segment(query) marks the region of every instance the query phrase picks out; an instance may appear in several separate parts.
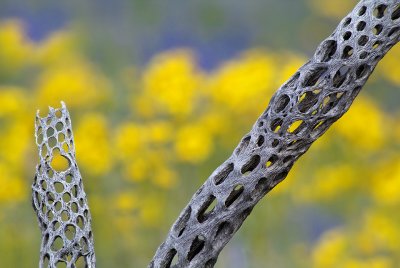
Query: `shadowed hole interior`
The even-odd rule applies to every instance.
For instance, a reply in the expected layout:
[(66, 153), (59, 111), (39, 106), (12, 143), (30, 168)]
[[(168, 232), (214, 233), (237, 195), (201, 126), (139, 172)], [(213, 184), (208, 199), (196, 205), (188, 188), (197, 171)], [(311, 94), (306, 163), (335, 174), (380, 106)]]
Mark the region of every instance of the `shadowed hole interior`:
[(180, 217), (177, 222), (174, 226), (174, 232), (179, 236), (177, 237), (181, 236), (186, 228), (187, 223), (191, 215), (192, 210), (190, 206), (188, 207), (187, 207), (183, 214)]
[(49, 267), (49, 256), (47, 253), (43, 258), (43, 267)]
[(63, 261), (58, 261), (56, 264), (56, 268), (66, 268), (67, 266), (67, 264)]
[(172, 266), (177, 264), (178, 262), (178, 258), (176, 249), (172, 248), (174, 249), (172, 249), (168, 251), (164, 261), (165, 265), (160, 266), (163, 268), (170, 268)]
[(363, 64), (359, 66), (356, 71), (356, 78), (358, 79), (362, 78), (367, 74), (369, 70), (369, 66), (367, 64)]
[(361, 46), (363, 46), (367, 43), (369, 39), (368, 36), (364, 35), (362, 35), (358, 40), (358, 44)]
[(277, 133), (281, 127), (283, 122), (283, 120), (279, 118), (276, 118), (276, 119), (272, 121), (270, 127), (273, 132)]
[(376, 25), (372, 30), (372, 31), (374, 35), (378, 35), (382, 32), (383, 28), (384, 27), (380, 24)]
[(190, 262), (196, 255), (198, 255), (204, 247), (205, 241), (205, 240), (204, 236), (200, 235), (198, 235), (193, 241), (190, 247), (190, 249), (187, 256), (187, 258)]
[(289, 171), (285, 171), (281, 172), (274, 176), (276, 177), (273, 178), (274, 182), (279, 182), (281, 181), (287, 176), (288, 172)]
[(277, 155), (271, 155), (267, 162), (266, 161), (266, 166), (267, 168), (272, 166), (278, 159)]
[(208, 218), (214, 210), (217, 203), (217, 200), (214, 195), (210, 195), (203, 204), (200, 209), (197, 216), (197, 220), (201, 223), (208, 219)]
[(333, 78), (333, 79), (332, 83), (334, 87), (339, 88), (342, 84), (343, 86), (344, 81), (345, 81), (350, 70), (350, 68), (346, 66), (342, 66), (335, 74)]
[(219, 225), (215, 235), (215, 239), (217, 239), (221, 237), (219, 236), (225, 237), (231, 235), (233, 232), (233, 228), (231, 224), (229, 222), (225, 221), (220, 224)]
[(213, 258), (211, 259), (209, 259), (205, 264), (205, 268), (213, 268), (217, 260), (218, 259)]
[(244, 186), (240, 184), (238, 185), (236, 185), (230, 194), (225, 201), (225, 205), (226, 207), (230, 207), (239, 197), (243, 192), (244, 190)]
[(258, 165), (260, 162), (260, 156), (258, 155), (254, 155), (247, 161), (248, 162), (244, 164), (241, 169), (241, 173), (244, 174), (248, 172), (252, 172)]
[(240, 154), (242, 152), (248, 147), (251, 137), (252, 136), (248, 136), (244, 138), (243, 138), (238, 147), (236, 150), (236, 154)]
[(264, 142), (265, 139), (263, 135), (260, 135), (257, 140), (257, 144), (258, 146), (262, 146)]
[(373, 11), (373, 15), (377, 18), (382, 18), (385, 14), (385, 12), (387, 8), (387, 6), (383, 4), (381, 4), (377, 6)]
[(317, 91), (307, 91), (300, 96), (298, 104), (298, 110), (303, 113), (307, 112), (310, 108), (314, 106), (318, 101), (319, 92)]
[(350, 24), (352, 20), (351, 18), (346, 18), (343, 23), (343, 26), (346, 27), (349, 25), (350, 25)]
[(392, 21), (393, 20), (396, 20), (400, 18), (400, 5), (397, 5), (396, 9), (394, 10), (391, 16)]
[(359, 31), (363, 31), (365, 29), (366, 23), (365, 21), (360, 21), (357, 25), (357, 30)]
[(366, 6), (362, 6), (359, 11), (358, 14), (359, 16), (363, 16), (365, 13), (367, 9), (367, 7)]
[[(327, 62), (331, 60), (337, 49), (337, 42), (334, 40), (327, 40), (325, 41), (324, 41), (318, 50), (316, 54), (316, 57), (322, 62)], [(350, 23), (351, 19), (349, 17), (349, 22), (347, 23)]]
[(327, 68), (323, 67), (318, 67), (316, 68), (308, 73), (307, 73), (303, 83), (303, 87), (310, 87), (315, 85), (320, 79), (325, 72), (326, 72)]
[(349, 31), (345, 32), (345, 34), (343, 35), (343, 39), (345, 40), (349, 40), (352, 35), (353, 34)]
[(388, 34), (388, 37), (390, 37), (394, 36), (394, 34), (400, 31), (400, 27), (395, 27), (391, 29)]
[(346, 46), (343, 50), (342, 58), (345, 59), (346, 59), (352, 56), (353, 52), (353, 48), (350, 46)]
[(214, 179), (214, 183), (217, 185), (218, 185), (225, 181), (225, 180), (233, 170), (234, 168), (234, 164), (232, 163), (228, 163), (215, 175)]
[(275, 110), (276, 113), (278, 113), (284, 110), (288, 104), (290, 100), (291, 99), (287, 96), (289, 95), (284, 94), (282, 95), (281, 95), (276, 103)]

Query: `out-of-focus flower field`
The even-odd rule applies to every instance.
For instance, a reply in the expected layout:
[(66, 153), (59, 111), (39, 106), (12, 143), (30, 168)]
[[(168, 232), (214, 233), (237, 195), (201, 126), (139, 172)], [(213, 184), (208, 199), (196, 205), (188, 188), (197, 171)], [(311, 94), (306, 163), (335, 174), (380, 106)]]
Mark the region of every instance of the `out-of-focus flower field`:
[[(307, 57), (298, 53), (257, 48), (249, 49), (209, 70), (200, 67), (194, 50), (187, 48), (171, 49), (154, 55), (144, 67), (126, 66), (108, 73), (85, 56), (81, 39), (74, 31), (60, 29), (39, 42), (34, 42), (27, 37), (23, 23), (18, 20), (2, 20), (0, 27), (0, 267), (35, 267), (39, 261), (40, 233), (31, 204), (30, 189), (38, 157), (33, 134), (36, 109), (45, 116), (48, 106), (59, 107), (62, 99), (71, 113), (78, 162), (91, 208), (98, 267), (145, 267), (180, 211), (194, 192), (220, 163), (228, 157), (242, 136), (247, 132), (266, 106), (275, 90), (306, 61)], [(398, 267), (400, 260), (400, 109), (379, 97), (385, 88), (400, 89), (400, 47), (396, 46), (383, 61), (370, 79), (366, 92), (362, 92), (346, 115), (333, 126), (297, 163), (287, 179), (279, 185), (260, 203), (222, 254), (216, 267), (248, 267), (381, 268)]]

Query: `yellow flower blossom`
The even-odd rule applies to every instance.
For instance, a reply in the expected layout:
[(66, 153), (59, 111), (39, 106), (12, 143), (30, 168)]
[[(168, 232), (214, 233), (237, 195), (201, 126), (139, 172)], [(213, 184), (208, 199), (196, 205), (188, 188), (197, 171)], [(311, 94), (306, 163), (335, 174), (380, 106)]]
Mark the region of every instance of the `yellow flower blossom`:
[(73, 32), (59, 31), (54, 33), (35, 47), (35, 51), (34, 58), (36, 62), (44, 67), (49, 68), (59, 65), (70, 65), (76, 62), (82, 61), (79, 54), (75, 48), (77, 44), (75, 35), (74, 37), (72, 33)]
[(137, 156), (137, 157), (126, 162), (125, 167), (125, 177), (134, 182), (141, 182), (145, 180), (147, 178), (148, 174), (152, 174), (151, 169), (151, 165), (145, 157), (138, 155)]
[(398, 60), (400, 56), (400, 47), (398, 46), (394, 46), (389, 52), (382, 60), (378, 66), (377, 71), (380, 74), (385, 78), (391, 82), (398, 86), (400, 85), (400, 67), (398, 63)]
[(26, 115), (27, 108), (28, 104), (27, 97), (24, 90), (20, 88), (16, 87), (4, 86), (0, 86), (0, 117), (8, 118), (14, 118), (18, 115)]
[[(175, 50), (159, 55), (152, 60), (143, 76), (143, 89), (146, 95), (151, 96), (152, 102), (154, 102), (153, 107), (161, 112), (165, 112), (179, 118), (191, 115), (195, 99), (200, 93), (200, 87), (202, 80), (202, 76), (196, 65), (193, 54), (186, 50)], [(134, 107), (135, 110), (135, 102)]]
[(389, 205), (400, 205), (400, 158), (396, 158), (389, 161), (385, 161), (384, 163), (377, 167), (377, 171), (373, 175), (372, 185), (370, 188), (374, 197), (376, 201), (382, 204)]
[(300, 200), (306, 201), (323, 200), (328, 200), (336, 197), (343, 194), (345, 192), (351, 190), (353, 186), (357, 183), (357, 173), (354, 171), (352, 166), (347, 164), (343, 164), (341, 165), (337, 165), (327, 166), (316, 170), (312, 182), (306, 184), (302, 183), (293, 187), (293, 191), (297, 192), (296, 198)]
[(13, 172), (7, 164), (0, 162), (0, 204), (6, 202), (17, 202), (27, 198), (27, 188), (23, 180), (16, 176), (15, 172)]
[(32, 44), (25, 35), (22, 23), (16, 20), (8, 20), (0, 23), (0, 42), (1, 46), (0, 53), (0, 69), (3, 75), (8, 74), (13, 75), (17, 72), (22, 68), (30, 64), (30, 55), (32, 54), (33, 46)]
[(177, 182), (177, 175), (172, 169), (168, 168), (165, 166), (161, 167), (157, 167), (154, 171), (149, 174), (151, 174), (151, 178), (155, 185), (157, 185), (163, 188), (169, 189), (175, 187)]
[(176, 154), (179, 159), (186, 162), (195, 163), (200, 162), (204, 160), (208, 157), (212, 150), (212, 138), (209, 133), (207, 129), (200, 125), (188, 125), (184, 126), (177, 131), (174, 148)]
[(150, 142), (157, 144), (164, 143), (165, 143), (171, 140), (172, 136), (172, 126), (169, 122), (163, 121), (156, 121), (149, 124), (146, 131), (148, 134)]
[(144, 146), (147, 146), (148, 138), (141, 125), (133, 123), (122, 123), (117, 129), (115, 133), (115, 147), (116, 145), (115, 155), (120, 158), (125, 159), (133, 155), (138, 155), (142, 151)]
[(354, 102), (347, 113), (333, 126), (335, 131), (349, 141), (353, 145), (361, 149), (370, 151), (379, 150), (385, 142), (385, 116), (376, 104), (364, 96), (359, 96)]
[(82, 62), (78, 62), (73, 64), (69, 65), (55, 67), (48, 70), (41, 75), (37, 87), (37, 102), (40, 107), (50, 106), (55, 107), (59, 106), (60, 101), (65, 101), (70, 108), (81, 107), (92, 107), (100, 103), (104, 103), (107, 98), (109, 87), (109, 82), (100, 73), (96, 71), (86, 63)]
[(313, 265), (312, 267), (317, 268), (330, 268), (339, 267), (338, 262), (346, 255), (346, 251), (348, 247), (345, 235), (342, 230), (332, 230), (325, 233), (319, 241), (312, 253), (312, 257)]
[(211, 96), (220, 105), (227, 107), (234, 115), (239, 114), (242, 116), (249, 114), (255, 116), (262, 112), (272, 94), (276, 89), (277, 82), (275, 79), (277, 72), (273, 57), (266, 53), (258, 50), (254, 50), (243, 54), (240, 58), (236, 59), (224, 64), (212, 74), (208, 85)]
[(391, 251), (396, 253), (400, 250), (400, 246), (398, 242), (400, 239), (400, 231), (398, 227), (398, 223), (383, 213), (378, 212), (374, 211), (370, 211), (366, 213), (365, 219), (365, 223), (361, 232), (363, 232), (369, 236), (376, 249), (376, 252), (380, 250)]
[(78, 122), (75, 128), (75, 138), (77, 157), (78, 164), (82, 167), (82, 169), (93, 175), (101, 175), (107, 173), (111, 168), (113, 164), (112, 150), (110, 142), (109, 128), (105, 118), (99, 114), (87, 114)]

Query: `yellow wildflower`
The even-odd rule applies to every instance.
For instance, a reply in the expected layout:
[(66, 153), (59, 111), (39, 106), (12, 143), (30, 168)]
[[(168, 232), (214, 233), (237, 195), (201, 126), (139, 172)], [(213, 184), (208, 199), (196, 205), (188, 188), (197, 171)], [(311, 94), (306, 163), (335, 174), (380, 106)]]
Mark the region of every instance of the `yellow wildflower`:
[(22, 23), (16, 20), (9, 20), (4, 22), (0, 23), (0, 42), (1, 46), (0, 53), (0, 69), (3, 75), (7, 74), (12, 75), (19, 71), (23, 67), (30, 63), (31, 56), (33, 47), (32, 44), (25, 35)]
[(202, 80), (202, 76), (196, 66), (193, 55), (188, 50), (175, 50), (159, 55), (152, 60), (143, 76), (143, 85), (145, 94), (151, 96), (154, 103), (153, 107), (161, 112), (165, 112), (179, 118), (184, 117), (192, 113), (195, 98), (200, 94), (200, 85)]
[(258, 50), (256, 50), (245, 53), (239, 58), (224, 64), (211, 76), (209, 83), (209, 88), (212, 98), (216, 101), (217, 105), (221, 105), (230, 109), (233, 114), (239, 114), (243, 117), (246, 113), (252, 116), (257, 116), (263, 110), (272, 94), (276, 89), (276, 81), (275, 77), (277, 72), (273, 57), (266, 53)]
[(4, 202), (17, 202), (27, 198), (27, 188), (22, 179), (16, 176), (15, 172), (10, 169), (9, 165), (4, 163), (0, 162), (0, 204)]
[(100, 73), (96, 71), (89, 65), (83, 62), (78, 62), (70, 65), (60, 66), (48, 70), (41, 75), (37, 87), (37, 103), (41, 106), (51, 106), (55, 107), (59, 106), (60, 101), (64, 101), (68, 104), (69, 108), (80, 107), (92, 107), (105, 101), (107, 97), (109, 86), (108, 82)]
[(75, 137), (77, 156), (78, 164), (82, 166), (82, 169), (93, 175), (101, 175), (107, 173), (111, 168), (113, 164), (113, 159), (111, 150), (110, 139), (108, 131), (109, 128), (105, 118), (99, 114), (87, 114), (79, 121), (75, 129)]
[(313, 268), (321, 268), (340, 267), (339, 263), (342, 258), (347, 254), (347, 247), (348, 247), (345, 234), (340, 230), (332, 230), (323, 234), (323, 235), (314, 249), (312, 254)]
[(375, 199), (379, 203), (387, 205), (396, 205), (400, 204), (400, 158), (396, 158), (386, 162), (377, 167), (377, 171), (373, 174), (373, 184), (370, 188)]
[(376, 104), (364, 96), (358, 96), (349, 110), (334, 126), (335, 131), (349, 141), (353, 145), (364, 150), (372, 151), (381, 149), (385, 141), (385, 116)]
[(209, 133), (207, 129), (200, 125), (186, 125), (179, 129), (177, 133), (174, 148), (177, 155), (178, 159), (187, 162), (196, 163), (204, 160), (208, 157), (212, 150), (212, 138)]

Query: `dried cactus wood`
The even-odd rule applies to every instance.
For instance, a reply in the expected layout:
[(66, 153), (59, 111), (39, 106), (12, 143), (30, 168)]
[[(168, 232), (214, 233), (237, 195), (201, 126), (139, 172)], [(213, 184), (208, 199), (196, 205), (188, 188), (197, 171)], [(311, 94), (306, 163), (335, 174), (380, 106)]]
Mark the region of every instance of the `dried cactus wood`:
[[(36, 143), (38, 147), (40, 163), (37, 165), (35, 178), (32, 186), (33, 192), (33, 207), (37, 214), (42, 235), (39, 268), (62, 267), (75, 268), (84, 267), (95, 268), (95, 258), (93, 238), (91, 228), (91, 218), (85, 192), (83, 187), (82, 180), (75, 158), (75, 153), (70, 116), (63, 101), (62, 109), (51, 109), (47, 117), (42, 118), (37, 113), (35, 128)], [(65, 162), (65, 170), (57, 170), (56, 160)]]
[(260, 199), (275, 186), (286, 177), (294, 162), (307, 151), (311, 144), (318, 138), (337, 120), (346, 112), (379, 61), (399, 40), (400, 28), (400, 0), (375, 1), (371, 0), (363, 0), (340, 23), (336, 30), (320, 44), (311, 60), (299, 69), (273, 96), (266, 110), (256, 122), (250, 132), (242, 140), (229, 159), (216, 169), (208, 179), (194, 195), (170, 230), (166, 240), (158, 249), (149, 267), (213, 267), (221, 250), (232, 237)]

